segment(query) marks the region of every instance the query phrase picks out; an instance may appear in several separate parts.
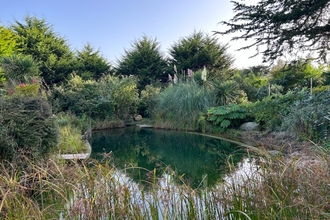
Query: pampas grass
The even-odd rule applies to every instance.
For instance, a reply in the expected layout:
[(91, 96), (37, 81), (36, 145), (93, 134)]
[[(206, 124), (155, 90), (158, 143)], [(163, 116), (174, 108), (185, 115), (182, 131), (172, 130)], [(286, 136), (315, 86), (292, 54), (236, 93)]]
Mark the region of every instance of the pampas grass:
[(153, 117), (154, 119), (154, 126), (160, 128), (167, 128), (174, 129), (187, 130), (191, 131), (200, 130), (200, 125), (198, 120), (201, 112), (205, 112), (210, 107), (215, 105), (215, 98), (212, 92), (204, 87), (199, 85), (194, 82), (188, 82), (184, 83), (179, 83), (175, 85), (171, 85), (158, 95), (155, 108)]

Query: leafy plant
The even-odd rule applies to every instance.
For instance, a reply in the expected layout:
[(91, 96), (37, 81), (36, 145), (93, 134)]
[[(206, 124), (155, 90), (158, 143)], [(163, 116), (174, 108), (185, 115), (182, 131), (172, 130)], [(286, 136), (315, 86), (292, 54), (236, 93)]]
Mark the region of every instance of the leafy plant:
[(10, 56), (4, 56), (0, 58), (1, 67), (7, 79), (10, 79), (20, 81), (24, 81), (26, 77), (35, 77), (40, 75), (40, 74), (37, 63), (32, 57), (31, 55), (18, 55), (14, 54)]
[(146, 116), (151, 117), (153, 113), (152, 111), (155, 107), (156, 103), (156, 100), (155, 100), (158, 94), (160, 93), (161, 89), (160, 87), (155, 87), (152, 85), (147, 85), (144, 90), (141, 91), (140, 100), (138, 108), (138, 112), (143, 116)]
[(246, 109), (236, 104), (229, 104), (227, 105), (215, 107), (211, 107), (207, 112), (207, 121), (211, 122), (215, 125), (219, 126), (217, 130), (219, 130), (219, 132), (223, 132), (224, 131), (231, 126), (233, 126), (239, 121), (243, 119), (247, 116), (246, 113)]
[(305, 97), (305, 99), (299, 100), (295, 102), (289, 110), (289, 112), (283, 119), (282, 129), (291, 133), (296, 136), (302, 136), (309, 139), (316, 140), (325, 139), (329, 137), (328, 128), (329, 130), (329, 120), (328, 120), (330, 112), (330, 91), (320, 92), (312, 97)]
[(278, 94), (280, 95), (272, 95), (267, 97), (260, 101), (255, 102), (248, 105), (249, 112), (249, 116), (253, 117), (253, 118), (267, 130), (274, 130), (279, 129), (283, 121), (283, 119), (289, 112), (292, 104), (296, 101), (303, 99), (309, 95), (308, 90), (302, 90), (298, 92), (294, 92), (290, 91), (284, 95)]

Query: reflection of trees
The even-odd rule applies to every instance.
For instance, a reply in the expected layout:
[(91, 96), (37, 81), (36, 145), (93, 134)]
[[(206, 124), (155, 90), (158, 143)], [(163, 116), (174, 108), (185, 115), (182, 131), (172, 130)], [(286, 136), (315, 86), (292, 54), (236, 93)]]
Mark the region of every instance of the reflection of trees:
[[(243, 155), (237, 146), (229, 142), (198, 135), (190, 134), (183, 132), (146, 129), (140, 129), (133, 127), (126, 128), (127, 132), (123, 132), (123, 129), (109, 130), (107, 134), (95, 133), (93, 143), (93, 156), (95, 157), (98, 153), (111, 150), (114, 157), (114, 163), (118, 168), (130, 167), (127, 171), (135, 181), (151, 181), (151, 178), (159, 178), (164, 171), (169, 170), (174, 170), (177, 176), (182, 176), (183, 181), (193, 187), (197, 187), (203, 180), (205, 174), (207, 174), (207, 181), (210, 186), (214, 185), (221, 178), (224, 168), (227, 167), (226, 162), (228, 155), (234, 155), (233, 160), (235, 163), (240, 161)], [(150, 171), (143, 170), (136, 167), (143, 167)], [(152, 172), (156, 167), (157, 173)]]

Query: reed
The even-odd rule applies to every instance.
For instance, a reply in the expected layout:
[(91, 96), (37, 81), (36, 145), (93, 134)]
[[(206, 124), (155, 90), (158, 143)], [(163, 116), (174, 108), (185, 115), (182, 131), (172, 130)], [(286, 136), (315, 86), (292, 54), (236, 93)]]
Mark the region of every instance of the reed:
[(229, 161), (228, 165), (232, 172), (213, 188), (192, 188), (184, 183), (178, 184), (174, 179), (173, 173), (165, 172), (159, 179), (153, 171), (154, 178), (149, 183), (151, 187), (144, 187), (132, 181), (126, 174), (129, 168), (120, 171), (111, 165), (109, 158), (101, 163), (91, 160), (80, 163), (64, 163), (60, 161), (47, 160), (36, 163), (28, 161), (29, 166), (23, 169), (11, 163), (2, 162), (0, 169), (0, 219), (7, 219), (330, 219), (330, 208), (329, 203), (330, 187), (329, 154), (324, 154), (313, 157), (301, 158), (266, 157), (247, 160), (238, 167), (233, 167)]

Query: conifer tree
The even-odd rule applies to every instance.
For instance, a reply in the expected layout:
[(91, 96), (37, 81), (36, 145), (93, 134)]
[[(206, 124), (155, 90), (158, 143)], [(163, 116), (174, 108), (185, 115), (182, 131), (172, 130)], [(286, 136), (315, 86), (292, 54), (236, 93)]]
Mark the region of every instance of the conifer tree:
[[(271, 61), (287, 53), (291, 55), (302, 53), (309, 53), (319, 60), (323, 61), (327, 61), (327, 56), (330, 46), (330, 0), (259, 0), (258, 5), (249, 4), (249, 1), (240, 0), (233, 1), (235, 16), (229, 21), (220, 22), (230, 28), (224, 31), (217, 31), (218, 34), (227, 34), (238, 33), (231, 40), (245, 39), (244, 40), (250, 39), (254, 42), (240, 49), (248, 49), (254, 46), (258, 47), (255, 56), (260, 52), (264, 57), (264, 61)], [(265, 46), (264, 50), (261, 46)]]

